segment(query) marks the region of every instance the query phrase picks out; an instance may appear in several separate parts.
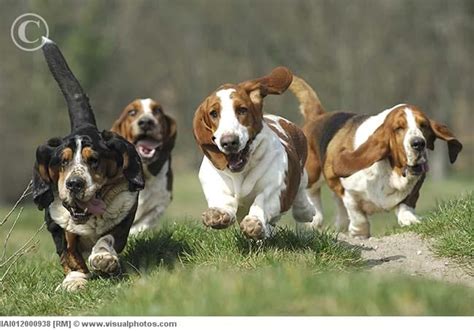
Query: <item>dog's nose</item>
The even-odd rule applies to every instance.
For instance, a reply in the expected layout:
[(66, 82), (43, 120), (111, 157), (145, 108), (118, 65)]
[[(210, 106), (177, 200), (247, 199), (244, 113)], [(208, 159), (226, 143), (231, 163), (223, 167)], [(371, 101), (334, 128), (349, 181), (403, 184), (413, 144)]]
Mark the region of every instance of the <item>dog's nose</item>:
[(221, 137), (220, 142), (222, 148), (229, 152), (237, 152), (239, 145), (240, 141), (238, 136), (234, 134), (226, 134)]
[(143, 118), (138, 121), (138, 126), (143, 130), (148, 130), (154, 127), (154, 121), (152, 119), (148, 118)]
[(66, 188), (70, 191), (74, 193), (78, 193), (82, 191), (84, 188), (86, 183), (85, 180), (79, 177), (71, 177), (73, 178), (69, 178), (66, 182)]
[(419, 137), (415, 137), (411, 140), (410, 144), (413, 149), (417, 151), (421, 151), (425, 148), (426, 144), (425, 140), (423, 138)]

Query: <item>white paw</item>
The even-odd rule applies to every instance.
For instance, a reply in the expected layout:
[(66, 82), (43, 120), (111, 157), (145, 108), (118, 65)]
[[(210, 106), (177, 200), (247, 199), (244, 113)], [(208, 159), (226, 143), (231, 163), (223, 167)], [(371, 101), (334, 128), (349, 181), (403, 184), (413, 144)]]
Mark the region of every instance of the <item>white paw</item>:
[(416, 215), (412, 212), (410, 210), (406, 210), (401, 212), (398, 214), (398, 222), (401, 227), (409, 226), (411, 225), (420, 223), (420, 220), (417, 215)]
[(363, 224), (356, 226), (352, 224), (349, 225), (349, 235), (354, 238), (361, 239), (368, 239), (370, 236), (370, 227), (368, 223), (364, 224)]
[(313, 218), (310, 224), (311, 224), (311, 228), (315, 230), (321, 230), (323, 226), (323, 216), (321, 213), (317, 212)]
[(89, 263), (92, 269), (95, 271), (103, 272), (111, 275), (119, 273), (120, 267), (119, 260), (117, 256), (108, 252), (100, 252), (98, 253), (94, 253), (90, 255), (89, 259)]
[(89, 274), (85, 274), (81, 272), (75, 271), (73, 271), (66, 275), (66, 276), (62, 283), (60, 284), (56, 287), (56, 291), (64, 290), (70, 292), (78, 291), (79, 290), (84, 289), (87, 283), (87, 279), (89, 278)]

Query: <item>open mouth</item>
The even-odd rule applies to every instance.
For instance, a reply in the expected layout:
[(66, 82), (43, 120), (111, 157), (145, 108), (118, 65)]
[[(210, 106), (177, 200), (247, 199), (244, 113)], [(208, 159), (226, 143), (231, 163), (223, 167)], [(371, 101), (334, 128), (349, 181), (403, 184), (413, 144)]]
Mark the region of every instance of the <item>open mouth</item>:
[(412, 166), (406, 166), (404, 169), (404, 176), (407, 176), (408, 172), (409, 173), (415, 176), (418, 176), (429, 171), (428, 161), (427, 163), (426, 161)]
[(228, 167), (232, 172), (238, 172), (242, 170), (245, 166), (248, 160), (248, 158), (250, 142), (248, 142), (244, 149), (237, 153), (232, 153), (226, 156)]
[(149, 159), (153, 158), (159, 147), (161, 147), (162, 143), (163, 142), (147, 137), (143, 138), (139, 138), (135, 143), (135, 146), (137, 151), (142, 159)]
[(81, 224), (86, 223), (88, 219), (92, 216), (97, 216), (101, 215), (105, 212), (106, 206), (104, 201), (100, 198), (98, 192), (95, 197), (86, 202), (75, 199), (72, 205), (68, 204), (67, 205), (64, 201), (63, 205), (69, 212), (74, 222)]

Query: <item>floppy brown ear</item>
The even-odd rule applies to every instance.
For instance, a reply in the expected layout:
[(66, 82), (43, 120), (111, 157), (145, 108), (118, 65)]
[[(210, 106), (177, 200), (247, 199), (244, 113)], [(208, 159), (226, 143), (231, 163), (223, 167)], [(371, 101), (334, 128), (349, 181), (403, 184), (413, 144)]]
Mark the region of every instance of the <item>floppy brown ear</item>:
[(257, 104), (261, 103), (263, 98), (269, 94), (281, 94), (286, 91), (292, 82), (293, 76), (291, 72), (288, 68), (280, 66), (272, 70), (270, 74), (260, 78), (243, 82), (239, 84), (249, 95), (253, 103)]
[(448, 151), (450, 162), (453, 163), (456, 161), (458, 155), (462, 149), (462, 145), (459, 140), (457, 140), (447, 126), (443, 124), (437, 122), (433, 120), (430, 120), (430, 125), (435, 137), (429, 137), (427, 140), (427, 147), (432, 150), (434, 149), (434, 142), (435, 138), (441, 139), (447, 142), (448, 146)]
[(143, 189), (145, 185), (144, 177), (142, 167), (141, 160), (133, 145), (117, 134), (109, 131), (104, 130), (102, 133), (102, 137), (104, 140), (107, 147), (114, 152), (115, 152), (119, 162), (118, 163), (122, 168), (123, 174), (129, 183), (129, 191), (138, 191)]
[(351, 150), (343, 149), (339, 151), (333, 161), (332, 167), (335, 177), (347, 177), (359, 171), (369, 167), (376, 162), (386, 158), (389, 154), (390, 149), (389, 146), (389, 137), (383, 125), (382, 125), (361, 145), (355, 150)]
[(164, 144), (164, 149), (168, 151), (171, 151), (174, 147), (177, 135), (177, 126), (176, 122), (171, 116), (164, 114), (165, 119), (167, 123), (168, 131), (165, 143)]
[(55, 183), (57, 179), (55, 175), (50, 172), (50, 165), (55, 149), (63, 142), (58, 138), (53, 138), (44, 145), (39, 146), (36, 151), (36, 161), (33, 170), (33, 180), (32, 193), (34, 202), (40, 210), (48, 207), (52, 203), (54, 199), (52, 187)]
[(213, 164), (217, 169), (221, 170), (225, 169), (227, 165), (227, 161), (224, 154), (222, 153), (214, 143), (212, 138), (213, 136), (213, 132), (211, 126), (209, 122), (209, 116), (206, 112), (206, 107), (207, 99), (196, 111), (194, 116), (193, 123), (193, 131), (195, 139), (199, 147), (204, 154)]
[(126, 121), (128, 114), (126, 111), (123, 111), (121, 115), (114, 123), (110, 131), (115, 132), (129, 141), (131, 141), (132, 137), (128, 137), (130, 133), (127, 126), (127, 121)]

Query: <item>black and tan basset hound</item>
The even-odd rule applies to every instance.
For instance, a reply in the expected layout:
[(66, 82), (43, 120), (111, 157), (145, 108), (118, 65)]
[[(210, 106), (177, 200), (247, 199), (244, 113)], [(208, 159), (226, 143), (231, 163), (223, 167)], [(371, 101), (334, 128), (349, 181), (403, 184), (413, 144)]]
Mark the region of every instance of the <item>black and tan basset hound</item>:
[(91, 269), (96, 272), (106, 274), (117, 274), (120, 269), (118, 255), (124, 248), (137, 209), (138, 193), (144, 186), (144, 182), (140, 158), (133, 145), (118, 135), (109, 131), (99, 131), (96, 125), (95, 118), (87, 97), (68, 66), (57, 45), (50, 40), (44, 40), (43, 51), (50, 70), (58, 84), (66, 100), (69, 112), (71, 131), (67, 136), (60, 138), (53, 138), (37, 148), (33, 179), (33, 198), (40, 210), (44, 209), (47, 227), (53, 238), (66, 277), (58, 288), (74, 290), (84, 287), (90, 274), (86, 261), (87, 257)]

